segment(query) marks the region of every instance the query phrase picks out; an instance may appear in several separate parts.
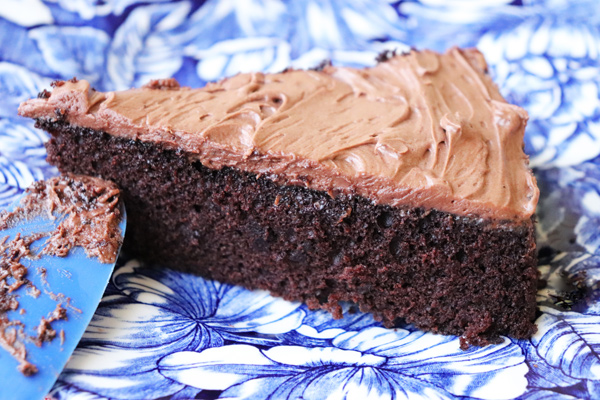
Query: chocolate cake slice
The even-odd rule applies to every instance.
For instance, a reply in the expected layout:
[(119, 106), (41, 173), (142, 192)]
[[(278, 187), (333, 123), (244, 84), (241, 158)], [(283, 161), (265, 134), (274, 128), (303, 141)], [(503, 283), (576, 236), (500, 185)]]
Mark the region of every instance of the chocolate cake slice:
[(93, 90), (86, 81), (55, 82), (54, 89), (22, 104), (19, 113), (33, 119), (53, 136), (47, 145), (48, 161), (64, 172), (96, 175), (118, 183), (129, 211), (127, 247), (141, 257), (171, 267), (246, 287), (268, 290), (279, 297), (306, 302), (311, 308), (324, 308), (341, 317), (340, 301), (352, 301), (390, 326), (403, 320), (425, 330), (463, 336), (465, 344), (486, 344), (504, 334), (523, 339), (534, 333), (535, 299), (537, 276), (533, 216), (539, 193), (522, 147), (527, 115), (523, 109), (507, 103), (486, 73), (486, 64), (479, 51), (454, 49), (442, 54), (422, 50), (387, 58), (372, 68), (356, 69), (325, 66), (321, 71), (287, 70), (279, 74), (244, 73), (198, 89), (181, 88), (173, 79), (154, 81), (140, 89), (103, 93)]

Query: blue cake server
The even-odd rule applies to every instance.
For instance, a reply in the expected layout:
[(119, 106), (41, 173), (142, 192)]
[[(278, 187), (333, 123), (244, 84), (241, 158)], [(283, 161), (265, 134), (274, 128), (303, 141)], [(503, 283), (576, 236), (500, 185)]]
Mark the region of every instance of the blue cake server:
[[(19, 305), (18, 310), (6, 312), (5, 316), (11, 321), (20, 321), (23, 331), (27, 337), (35, 337), (42, 317), (47, 318), (60, 303), (66, 311), (67, 320), (57, 320), (51, 323), (51, 327), (58, 333), (54, 339), (39, 346), (33, 341), (23, 341), (27, 354), (27, 361), (37, 367), (37, 372), (28, 377), (17, 369), (21, 363), (5, 347), (0, 349), (0, 399), (23, 400), (32, 400), (43, 399), (52, 387), (72, 354), (91, 320), (105, 290), (115, 265), (100, 262), (97, 258), (87, 256), (81, 247), (74, 247), (66, 257), (43, 255), (39, 258), (22, 259), (21, 264), (28, 268), (27, 278), (40, 292), (37, 298), (31, 295), (32, 288), (21, 287), (15, 291)], [(19, 235), (24, 236), (39, 232), (49, 232), (55, 229), (61, 219), (48, 216), (39, 216), (31, 219), (20, 221), (13, 227), (0, 231), (0, 240), (8, 236), (6, 243)], [(119, 226), (122, 240), (125, 233), (126, 221), (125, 209), (121, 203), (120, 209), (122, 217)], [(43, 237), (33, 243), (30, 248), (34, 250), (41, 248), (47, 238)], [(19, 205), (20, 197), (8, 209), (9, 213)]]

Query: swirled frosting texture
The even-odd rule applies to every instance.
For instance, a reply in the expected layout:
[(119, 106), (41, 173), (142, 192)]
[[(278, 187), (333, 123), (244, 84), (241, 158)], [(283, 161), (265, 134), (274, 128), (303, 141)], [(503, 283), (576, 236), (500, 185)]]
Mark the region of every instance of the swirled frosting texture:
[(183, 149), (193, 158), (212, 168), (228, 166), (267, 176), (283, 184), (303, 185), (318, 190), (359, 194), (381, 204), (432, 208), (461, 215), (500, 219), (528, 219), (534, 212), (538, 197), (538, 189), (522, 147), (527, 114), (523, 109), (507, 103), (486, 73), (486, 65), (479, 51), (453, 48), (444, 54), (422, 51), (393, 57), (371, 68), (356, 69), (327, 66), (321, 71), (291, 70), (276, 74), (251, 73), (238, 75), (199, 89), (180, 88), (172, 81), (156, 82), (144, 88), (104, 93), (94, 91), (86, 81), (67, 82), (55, 88), (48, 98), (32, 99), (20, 105), (19, 114), (34, 118), (58, 118), (57, 113), (64, 113), (69, 123), (143, 141), (158, 142), (170, 148)]

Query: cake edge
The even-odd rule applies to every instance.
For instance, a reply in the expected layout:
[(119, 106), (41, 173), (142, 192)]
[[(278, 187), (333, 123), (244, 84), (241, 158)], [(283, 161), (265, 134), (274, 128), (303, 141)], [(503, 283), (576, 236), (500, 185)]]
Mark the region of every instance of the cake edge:
[[(526, 238), (530, 248), (521, 254), (522, 259), (523, 273), (527, 275), (528, 285), (527, 317), (519, 321), (524, 325), (519, 328), (520, 332), (496, 331), (489, 331), (490, 326), (489, 315), (477, 324), (460, 332), (455, 329), (438, 329), (434, 326), (427, 327), (422, 323), (415, 323), (419, 328), (440, 333), (462, 334), (464, 343), (478, 345), (483, 345), (497, 341), (500, 334), (507, 334), (519, 338), (527, 338), (536, 331), (533, 322), (535, 315), (535, 297), (537, 286), (537, 274), (535, 251), (535, 242), (534, 217), (516, 227), (513, 220), (505, 224), (492, 221), (473, 220), (462, 216), (454, 216), (466, 223), (487, 227), (483, 231), (492, 232), (523, 230), (520, 236)], [(57, 138), (66, 135), (78, 135), (74, 131), (79, 131), (79, 140), (96, 140), (95, 136), (105, 138), (99, 140), (118, 142), (118, 147), (125, 147), (130, 146), (150, 152), (154, 151), (158, 148), (160, 153), (171, 153), (181, 158), (178, 162), (184, 161), (189, 164), (184, 152), (176, 152), (166, 149), (160, 149), (160, 146), (118, 138), (101, 132), (93, 132), (89, 129), (69, 126), (62, 122), (38, 120), (37, 125), (46, 129), (54, 136), (47, 145), (49, 152), (49, 161), (61, 167), (61, 163), (66, 162), (60, 158), (61, 151), (56, 142)], [(313, 308), (324, 308), (331, 312), (337, 317), (341, 317), (338, 301), (345, 299), (334, 296), (330, 299), (328, 294), (326, 301), (322, 301), (316, 295), (311, 299), (305, 297), (301, 299)], [(247, 277), (240, 279), (230, 279), (228, 274), (220, 274), (213, 271), (204, 271), (199, 273), (204, 276), (247, 286)], [(387, 326), (391, 326), (396, 320), (381, 310), (375, 310), (374, 315), (385, 321)], [(277, 295), (285, 297), (285, 292), (279, 292), (268, 285), (257, 285), (252, 288), (266, 289)], [(290, 190), (308, 193), (309, 197), (316, 194), (310, 189), (293, 186)], [(359, 196), (351, 196), (341, 195), (340, 198), (351, 200)], [(350, 275), (361, 273), (360, 269), (355, 271), (347, 270)], [(317, 192), (317, 194), (331, 198), (330, 194)], [(430, 210), (422, 213), (434, 213), (449, 214)], [(288, 299), (299, 300), (298, 295), (294, 298), (288, 293)], [(389, 207), (369, 204), (373, 208)], [(267, 179), (254, 176), (255, 181)], [(88, 173), (91, 171), (72, 171), (82, 173)], [(108, 163), (114, 165), (114, 159)], [(176, 265), (180, 269), (189, 270)], [(411, 320), (409, 316), (408, 322), (416, 322)], [(137, 251), (138, 255), (145, 252)], [(248, 173), (240, 173), (241, 176)], [(365, 310), (373, 312), (372, 309)]]

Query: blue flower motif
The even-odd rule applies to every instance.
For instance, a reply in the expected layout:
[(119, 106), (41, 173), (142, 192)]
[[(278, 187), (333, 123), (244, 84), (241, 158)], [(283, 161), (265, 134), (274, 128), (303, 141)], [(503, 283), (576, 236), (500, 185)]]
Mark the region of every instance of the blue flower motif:
[(584, 181), (581, 199), (581, 217), (575, 227), (575, 233), (577, 236), (577, 242), (581, 244), (588, 252), (598, 254), (600, 252), (600, 168), (597, 162), (584, 165), (590, 167), (594, 167), (594, 170), (588, 172), (582, 180)]
[[(478, 43), (490, 63), (495, 80), (508, 99), (524, 107), (530, 113), (530, 121), (526, 138), (527, 151), (531, 156), (532, 165), (551, 165), (562, 166), (573, 165), (592, 159), (600, 154), (600, 105), (599, 101), (600, 69), (598, 65), (600, 45), (597, 28), (592, 21), (586, 23), (578, 18), (574, 18), (561, 7), (539, 15), (532, 15), (511, 30), (497, 30), (484, 35)], [(585, 7), (591, 4), (574, 3), (566, 7)]]
[(548, 246), (561, 251), (576, 251), (585, 250), (591, 253), (598, 253), (600, 249), (600, 234), (598, 228), (600, 221), (600, 158), (576, 166), (550, 169), (538, 171), (537, 175), (541, 193), (541, 197), (537, 213), (539, 218), (538, 231), (538, 243), (542, 246)]
[(5, 62), (9, 62), (26, 68), (31, 72), (36, 73), (40, 75), (49, 77), (53, 75), (53, 71), (47, 66), (41, 53), (34, 40), (29, 35), (29, 29), (23, 27), (15, 24), (7, 20), (0, 18), (0, 42), (9, 43), (12, 45), (0, 46), (0, 59)]
[(538, 353), (536, 347), (528, 341), (520, 345), (526, 356), (527, 363), (530, 369), (526, 376), (528, 383), (528, 390), (520, 399), (547, 399), (557, 398), (572, 399), (585, 398), (587, 390), (581, 390), (578, 380), (567, 375), (559, 369), (551, 366)]
[(197, 63), (197, 75), (205, 81), (214, 81), (223, 77), (232, 76), (239, 73), (259, 71), (270, 72), (279, 72), (290, 65), (290, 47), (288, 43), (278, 38), (264, 37), (257, 37), (253, 38), (242, 38), (222, 41), (204, 50), (196, 50), (193, 55), (201, 60)]
[(100, 88), (107, 90), (120, 90), (142, 85), (153, 79), (170, 77), (182, 67), (183, 49), (190, 39), (187, 35), (181, 33), (182, 25), (191, 9), (189, 2), (178, 2), (180, 3), (154, 5), (134, 9), (114, 33), (114, 37), (108, 51), (107, 60), (107, 80)]
[(571, 2), (553, 0), (529, 2), (525, 7), (509, 6), (514, 3), (502, 0), (486, 2), (464, 2), (457, 0), (441, 7), (437, 1), (415, 1), (401, 2), (398, 8), (409, 24), (408, 39), (413, 45), (443, 50), (451, 44), (463, 46), (477, 46), (485, 55), (490, 67), (491, 74), (507, 99), (525, 108), (531, 114), (526, 138), (526, 152), (531, 155), (532, 166), (572, 166), (600, 155), (600, 106), (599, 99), (600, 71), (598, 64), (600, 52), (600, 14), (588, 12), (598, 6), (594, 0)]
[(405, 34), (399, 23), (399, 17), (390, 2), (381, 0), (374, 1), (364, 0), (354, 0), (345, 2), (304, 0), (288, 2), (289, 19), (293, 22), (289, 26), (288, 40), (292, 49), (291, 58), (295, 59), (314, 49), (359, 51), (373, 49), (373, 41), (385, 41), (393, 39), (401, 41), (405, 38)]
[(16, 117), (18, 107), (20, 103), (34, 97), (44, 88), (48, 87), (50, 80), (42, 77), (18, 65), (6, 62), (0, 62), (0, 117), (5, 117), (12, 118)]
[(40, 180), (57, 174), (56, 169), (45, 162), (46, 152), (43, 144), (47, 139), (47, 135), (43, 132), (33, 128), (33, 123), (29, 121), (23, 123), (19, 123), (12, 119), (0, 119), (0, 142), (2, 146), (0, 150), (0, 207), (4, 207), (13, 202), (19, 194), (32, 184), (36, 180)]
[[(160, 361), (159, 369), (162, 374), (175, 381), (202, 389), (222, 391), (221, 398), (256, 399), (311, 399), (334, 398), (364, 399), (371, 398), (389, 399), (428, 398), (444, 399), (456, 396), (469, 396), (483, 399), (512, 398), (524, 393), (527, 383), (524, 376), (527, 370), (520, 347), (507, 340), (503, 344), (461, 351), (457, 338), (398, 329), (394, 331), (372, 326), (357, 332), (345, 332), (335, 337), (329, 347), (277, 346), (264, 350), (248, 345), (230, 345), (197, 352), (186, 351), (169, 355)], [(508, 380), (512, 385), (501, 385)]]
[(564, 391), (575, 397), (594, 399), (600, 396), (600, 338), (598, 327), (600, 320), (600, 315), (586, 315), (575, 312), (560, 311), (550, 307), (540, 307), (543, 314), (537, 321), (538, 332), (531, 340), (532, 349), (530, 353), (534, 355), (529, 362), (535, 365), (532, 375), (529, 379), (535, 389), (532, 393), (555, 393), (558, 387), (571, 388)]
[(373, 40), (384, 41), (393, 38), (399, 39), (403, 34), (398, 25), (399, 18), (393, 7), (386, 1), (374, 1), (356, 0), (344, 2), (304, 0), (292, 1), (285, 4), (281, 1), (235, 1), (227, 2), (211, 0), (192, 15), (188, 27), (194, 38), (187, 50), (192, 53), (205, 50), (216, 43), (232, 39), (257, 37), (276, 38), (286, 41), (290, 44), (290, 58), (294, 59), (316, 48), (328, 50), (350, 50), (354, 51), (370, 49)]
[(50, 81), (21, 66), (6, 62), (0, 62), (0, 203), (0, 207), (5, 207), (14, 201), (19, 194), (33, 182), (55, 174), (55, 169), (45, 163), (45, 150), (42, 143), (46, 140), (46, 134), (33, 129), (33, 121), (16, 120), (17, 108), (21, 102), (35, 96)]
[(43, 175), (36, 173), (37, 171), (32, 169), (25, 163), (18, 161), (10, 160), (0, 154), (0, 208), (6, 207), (10, 204), (15, 201), (18, 196), (32, 183), (36, 180), (43, 179)]
[(89, 392), (112, 398), (124, 399), (143, 398), (156, 398), (173, 394), (185, 389), (185, 385), (164, 378), (157, 370), (157, 363), (161, 358), (178, 351), (198, 351), (232, 342), (262, 345), (277, 343), (276, 335), (298, 328), (305, 314), (298, 303), (292, 303), (273, 298), (266, 292), (252, 292), (239, 287), (219, 283), (168, 270), (142, 267), (135, 261), (131, 261), (117, 270), (113, 275), (112, 286), (108, 291), (81, 342), (61, 377), (62, 384), (72, 385)]
[(89, 80), (94, 86), (100, 78), (104, 68), (106, 47), (110, 41), (109, 37), (104, 31), (90, 27), (68, 27), (46, 26), (30, 30), (29, 35), (36, 43), (42, 54), (46, 65), (57, 75), (64, 79), (76, 78)]
[(406, 41), (416, 47), (444, 51), (450, 46), (473, 47), (484, 33), (496, 27), (509, 31), (522, 19), (518, 16), (525, 11), (510, 5), (516, 2), (505, 0), (473, 1), (449, 0), (442, 3), (435, 0), (401, 0), (397, 6), (398, 12), (404, 21), (406, 28)]
[[(114, 397), (106, 397), (98, 394), (85, 391), (74, 385), (59, 381), (48, 394), (47, 398), (54, 400), (114, 400)], [(140, 393), (138, 399), (142, 399), (179, 400), (185, 400), (196, 399), (199, 392), (198, 389), (190, 387), (185, 387), (177, 392), (165, 397), (155, 397), (147, 392), (143, 394)], [(113, 385), (115, 380), (110, 380)]]
[(600, 256), (582, 252), (562, 252), (555, 255), (545, 263), (539, 267), (541, 274), (541, 279), (546, 282), (546, 286), (538, 292), (538, 303), (548, 307), (553, 307), (559, 310), (562, 308), (554, 306), (555, 301), (560, 292), (564, 290), (564, 285), (565, 279), (572, 279), (577, 276), (581, 282), (587, 289), (582, 292), (583, 298), (579, 299), (572, 308), (572, 310), (584, 314), (600, 315), (600, 307), (598, 303), (600, 300)]
[(163, 0), (105, 0), (101, 1), (93, 0), (47, 0), (58, 3), (64, 10), (76, 13), (82, 18), (88, 20), (98, 16), (105, 16), (111, 14), (120, 15), (124, 12), (126, 8), (137, 3), (148, 3), (159, 2)]
[(322, 310), (315, 310), (309, 311), (307, 306), (302, 306), (307, 309), (307, 314), (303, 321), (302, 326), (296, 330), (303, 333), (301, 334), (306, 337), (325, 338), (332, 338), (336, 336), (344, 330), (355, 331), (370, 327), (382, 327), (381, 323), (376, 321), (370, 313), (365, 313), (357, 311), (357, 305), (345, 302), (341, 304), (344, 317), (338, 320), (333, 320), (330, 313)]
[(381, 1), (375, 2), (355, 1), (344, 4), (340, 2), (303, 0), (290, 2), (286, 5), (278, 1), (270, 2), (226, 2), (210, 1), (191, 16), (184, 32), (193, 38), (185, 50), (186, 55), (199, 60), (197, 70), (199, 76), (207, 82), (242, 72), (258, 71), (278, 72), (289, 66), (300, 68), (312, 67), (327, 59), (339, 65), (362, 66), (373, 64), (376, 54), (385, 49), (408, 49), (406, 44), (389, 40), (393, 37), (397, 39), (403, 36), (397, 25), (398, 16), (388, 2)]
[[(434, 21), (443, 21), (461, 26), (473, 24), (480, 24), (482, 20), (488, 19), (491, 14), (496, 14), (504, 10), (505, 6), (512, 5), (519, 2), (518, 0), (496, 0), (480, 1), (446, 0), (443, 2), (436, 0), (401, 0), (398, 5), (398, 9), (401, 15), (408, 19), (421, 22), (425, 20), (431, 23)], [(431, 32), (435, 35), (441, 34), (441, 32)]]
[(359, 67), (374, 65), (377, 54), (384, 50), (395, 49), (400, 51), (409, 49), (406, 44), (394, 41), (376, 42), (371, 45), (369, 50), (362, 51), (315, 48), (299, 56), (295, 59), (291, 59), (291, 48), (288, 42), (278, 38), (266, 37), (255, 37), (253, 38), (241, 38), (222, 41), (204, 50), (195, 50), (191, 55), (199, 60), (197, 66), (197, 74), (205, 82), (212, 81), (235, 74), (255, 71), (272, 72), (279, 72), (290, 66), (296, 68), (307, 69), (320, 64), (326, 59), (337, 65)]
[(356, 331), (370, 327), (382, 327), (381, 323), (376, 321), (371, 314), (367, 313), (358, 312), (355, 304), (343, 302), (341, 305), (343, 314), (343, 318), (338, 320), (334, 320), (329, 312), (322, 310), (309, 310), (307, 306), (303, 304), (302, 308), (306, 310), (306, 315), (302, 322), (302, 325), (295, 330), (278, 336), (281, 340), (281, 344), (290, 345), (297, 345), (314, 347), (329, 346), (333, 338), (347, 331)]
[[(538, 292), (538, 300), (542, 314), (536, 322), (538, 331), (531, 340), (522, 342), (521, 346), (525, 353), (530, 370), (527, 375), (529, 391), (527, 398), (544, 398), (554, 396), (557, 392), (568, 394), (569, 398), (597, 398), (600, 394), (600, 386), (598, 382), (600, 375), (600, 358), (597, 353), (600, 348), (600, 332), (597, 328), (600, 321), (600, 291), (598, 287), (600, 280), (600, 257), (586, 253), (576, 252), (563, 252), (555, 255), (544, 265), (540, 265), (541, 279), (548, 284)], [(579, 278), (588, 289), (582, 292), (583, 297), (573, 304), (569, 312), (562, 307), (555, 304), (558, 296), (565, 290), (565, 281), (575, 278)]]
[(29, 27), (44, 24), (49, 24), (55, 22), (48, 7), (43, 4), (41, 0), (5, 0), (3, 3), (3, 7), (0, 8), (0, 17), (4, 18), (18, 25)]
[(210, 0), (190, 16), (185, 25), (186, 34), (193, 38), (185, 50), (188, 55), (197, 54), (220, 42), (234, 39), (254, 37), (259, 38), (274, 38), (285, 39), (285, 22), (287, 18), (287, 8), (281, 0), (242, 0), (226, 1)]

